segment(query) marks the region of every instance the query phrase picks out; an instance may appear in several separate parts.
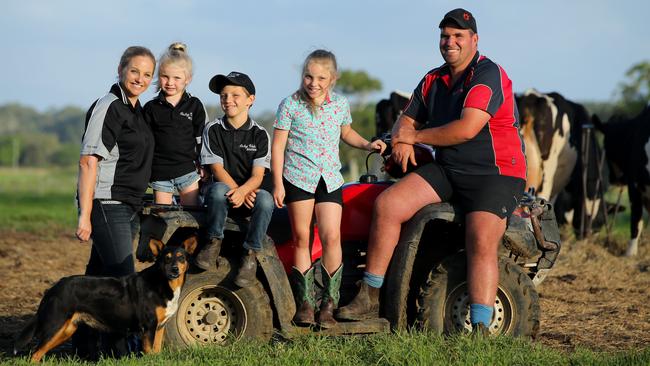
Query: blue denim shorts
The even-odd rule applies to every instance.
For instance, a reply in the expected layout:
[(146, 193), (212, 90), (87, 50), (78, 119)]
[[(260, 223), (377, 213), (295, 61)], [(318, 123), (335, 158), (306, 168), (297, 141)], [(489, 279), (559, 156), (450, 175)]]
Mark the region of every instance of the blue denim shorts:
[(174, 193), (174, 191), (180, 192), (200, 180), (199, 174), (195, 171), (189, 173), (179, 177), (171, 179), (172, 180), (156, 181), (151, 183), (151, 186), (155, 191), (171, 193)]

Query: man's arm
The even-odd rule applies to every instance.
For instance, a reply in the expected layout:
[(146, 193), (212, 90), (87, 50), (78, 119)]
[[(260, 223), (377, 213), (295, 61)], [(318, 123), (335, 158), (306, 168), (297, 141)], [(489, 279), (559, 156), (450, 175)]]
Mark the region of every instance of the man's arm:
[(393, 133), (392, 140), (393, 145), (401, 143), (412, 145), (418, 143), (422, 143), (434, 146), (447, 146), (456, 145), (470, 140), (474, 138), (491, 118), (490, 114), (482, 110), (475, 108), (463, 108), (460, 119), (452, 121), (442, 126), (417, 130), (414, 128), (407, 128), (408, 124), (406, 122), (404, 128), (400, 128)]

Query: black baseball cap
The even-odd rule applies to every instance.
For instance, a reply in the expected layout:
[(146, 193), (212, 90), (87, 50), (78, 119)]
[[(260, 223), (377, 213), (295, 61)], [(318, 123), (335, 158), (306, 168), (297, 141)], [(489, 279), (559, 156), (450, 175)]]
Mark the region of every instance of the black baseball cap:
[(457, 8), (448, 12), (443, 18), (439, 25), (439, 28), (446, 26), (451, 22), (460, 27), (460, 29), (471, 29), (475, 33), (477, 33), (477, 28), (475, 19), (471, 12), (461, 8)]
[(243, 73), (235, 71), (231, 71), (228, 75), (217, 75), (212, 78), (209, 83), (209, 88), (213, 93), (219, 94), (226, 85), (233, 85), (240, 86), (246, 89), (250, 95), (255, 95), (255, 87), (252, 81), (249, 76)]

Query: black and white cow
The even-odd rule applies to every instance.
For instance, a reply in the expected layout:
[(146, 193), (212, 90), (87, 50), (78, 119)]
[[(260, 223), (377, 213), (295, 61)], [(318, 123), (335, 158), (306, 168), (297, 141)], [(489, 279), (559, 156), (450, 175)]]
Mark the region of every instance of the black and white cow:
[(642, 215), (644, 206), (650, 213), (650, 106), (647, 106), (639, 115), (631, 119), (620, 117), (613, 117), (604, 125), (597, 116), (593, 117), (594, 126), (604, 133), (604, 146), (610, 173), (610, 183), (618, 185), (627, 185), (631, 210), (630, 225), (631, 237), (626, 252), (626, 256), (635, 256), (638, 252), (638, 243), (643, 225)]
[[(516, 96), (520, 119), (520, 128), (525, 144), (525, 149), (528, 167), (527, 176), (527, 189), (534, 188), (537, 196), (545, 198), (554, 203), (559, 224), (567, 222), (564, 215), (572, 210), (575, 218), (572, 223), (577, 235), (581, 237), (588, 233), (585, 222), (581, 222), (584, 209), (586, 221), (591, 221), (594, 228), (602, 225), (604, 218), (601, 207), (601, 193), (599, 178), (598, 159), (602, 153), (593, 133), (589, 133), (589, 141), (583, 141), (583, 130), (591, 125), (590, 117), (584, 106), (573, 102), (556, 93), (543, 94), (533, 89), (529, 89), (521, 95)], [(587, 155), (583, 151), (583, 143), (586, 148)], [(589, 160), (584, 160), (585, 155)]]

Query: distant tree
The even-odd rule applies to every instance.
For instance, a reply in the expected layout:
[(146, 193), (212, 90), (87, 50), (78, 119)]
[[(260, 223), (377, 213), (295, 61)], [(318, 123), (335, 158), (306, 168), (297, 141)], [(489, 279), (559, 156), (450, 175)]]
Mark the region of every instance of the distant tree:
[(22, 135), (20, 139), (21, 143), (19, 163), (20, 166), (48, 166), (52, 155), (54, 153), (60, 148), (60, 144), (56, 135), (41, 133), (34, 133), (29, 135)]
[(353, 96), (358, 98), (358, 104), (362, 106), (366, 104), (368, 95), (373, 92), (378, 91), (382, 89), (382, 85), (381, 81), (370, 76), (363, 70), (356, 71), (352, 70), (342, 70), (336, 84), (335, 89), (346, 95)]
[(637, 114), (647, 105), (650, 98), (650, 61), (642, 61), (632, 66), (625, 74), (627, 80), (621, 83), (619, 87), (620, 97), (618, 105), (621, 111), (631, 116)]
[[(374, 133), (375, 106), (368, 104), (368, 97), (370, 93), (381, 90), (382, 86), (381, 81), (370, 76), (364, 71), (342, 70), (336, 84), (335, 89), (341, 93), (353, 99), (356, 99), (356, 103), (351, 103), (351, 113), (353, 121), (353, 127), (359, 134), (367, 139), (371, 139)], [(343, 163), (343, 172), (346, 176), (347, 180), (357, 180), (360, 174), (365, 173), (365, 160), (367, 152), (349, 147), (345, 144), (341, 144), (341, 159)]]

